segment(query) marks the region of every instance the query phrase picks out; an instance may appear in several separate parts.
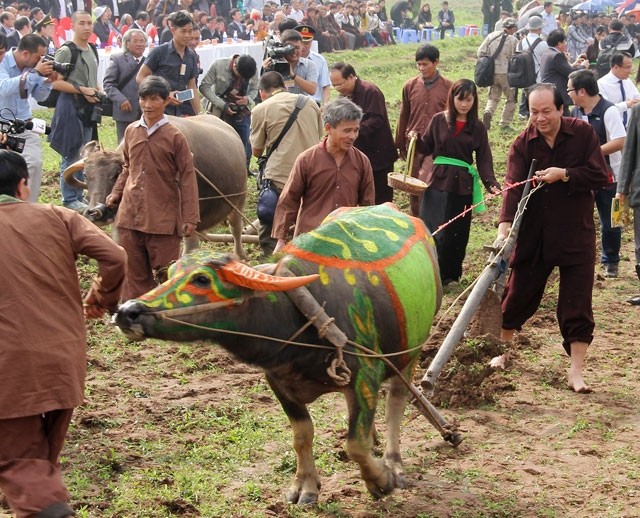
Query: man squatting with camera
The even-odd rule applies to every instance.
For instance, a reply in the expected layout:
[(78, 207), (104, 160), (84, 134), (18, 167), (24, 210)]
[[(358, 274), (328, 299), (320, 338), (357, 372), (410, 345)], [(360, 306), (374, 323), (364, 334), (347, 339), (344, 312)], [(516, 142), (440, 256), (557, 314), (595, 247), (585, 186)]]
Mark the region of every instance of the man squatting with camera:
[[(62, 174), (66, 168), (78, 159), (79, 153), (83, 145), (98, 138), (97, 125), (101, 118), (101, 103), (105, 96), (99, 88), (97, 79), (98, 63), (97, 51), (93, 45), (88, 42), (93, 30), (93, 22), (90, 14), (85, 11), (75, 11), (72, 16), (72, 28), (74, 35), (72, 42), (78, 50), (77, 60), (72, 70), (61, 64), (70, 64), (72, 60), (71, 46), (63, 45), (56, 51), (55, 60), (59, 64), (59, 70), (64, 76), (53, 82), (53, 88), (60, 92), (56, 105), (51, 127), (50, 146), (62, 156), (60, 175), (60, 184), (64, 206), (77, 211), (84, 211), (87, 207), (83, 200), (83, 190), (69, 186), (64, 180)], [(75, 173), (77, 177), (83, 173)]]
[(299, 32), (293, 29), (286, 29), (281, 34), (281, 40), (282, 46), (277, 46), (272, 43), (267, 46), (267, 56), (263, 62), (263, 71), (277, 71), (284, 77), (286, 90), (291, 93), (300, 94), (314, 95), (317, 89), (318, 73), (316, 66), (310, 59), (301, 57), (302, 43), (302, 38)]
[[(20, 152), (28, 165), (30, 190), (29, 201), (34, 203), (38, 201), (42, 176), (42, 148), (38, 128), (44, 132), (43, 126), (33, 127), (32, 114), (28, 97), (32, 97), (37, 101), (44, 101), (51, 92), (52, 82), (59, 78), (53, 67), (53, 63), (44, 59), (47, 48), (46, 40), (35, 34), (29, 34), (21, 38), (17, 48), (5, 55), (4, 60), (0, 55), (0, 115), (4, 120), (0, 129), (9, 135), (8, 148)], [(0, 33), (0, 48), (6, 50), (6, 36)]]

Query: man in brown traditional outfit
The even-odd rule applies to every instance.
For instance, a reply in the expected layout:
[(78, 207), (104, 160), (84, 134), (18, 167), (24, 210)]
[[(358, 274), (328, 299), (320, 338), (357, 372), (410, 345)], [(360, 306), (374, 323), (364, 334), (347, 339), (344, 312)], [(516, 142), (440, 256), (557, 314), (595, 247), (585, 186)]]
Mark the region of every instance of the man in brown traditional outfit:
[(115, 222), (118, 231), (119, 241), (128, 253), (128, 275), (123, 295), (123, 299), (135, 298), (154, 288), (158, 282), (166, 281), (166, 269), (171, 262), (179, 259), (181, 237), (191, 237), (199, 221), (198, 190), (191, 151), (184, 135), (169, 122), (164, 110), (169, 101), (170, 89), (169, 83), (160, 76), (148, 76), (142, 82), (139, 89), (140, 103), (143, 113), (142, 118), (129, 126), (125, 132), (123, 169), (106, 201), (107, 206), (111, 208), (119, 207)]
[(278, 240), (274, 253), (284, 248), (290, 227), (295, 223), (295, 235), (312, 230), (318, 226), (328, 214), (339, 207), (366, 206), (373, 204), (375, 196), (372, 169), (368, 157), (354, 147), (363, 111), (349, 99), (340, 98), (327, 105), (324, 110), (323, 117), (327, 137), (317, 144), (300, 155), (294, 165), (290, 176), (279, 198), (273, 222), (272, 237)]
[(20, 154), (0, 149), (0, 284), (2, 288), (0, 328), (2, 343), (0, 357), (0, 487), (16, 517), (62, 518), (75, 515), (69, 504), (69, 494), (63, 482), (58, 460), (75, 406), (82, 404), (86, 367), (86, 335), (82, 301), (75, 259), (81, 254), (98, 260), (99, 273), (84, 300), (84, 315), (96, 319), (117, 305), (125, 274), (126, 253), (92, 223), (71, 210), (56, 206), (25, 203), (29, 195), (27, 164)]
[(398, 156), (394, 143), (393, 136), (390, 125), (384, 95), (377, 86), (370, 82), (362, 80), (357, 77), (355, 69), (350, 64), (339, 62), (332, 66), (330, 77), (333, 87), (343, 96), (348, 97), (363, 110), (363, 117), (360, 123), (359, 134), (354, 145), (369, 158), (373, 170), (375, 189), (375, 203), (379, 204), (393, 201), (393, 189), (387, 184), (387, 175), (394, 170), (394, 164)]
[[(416, 51), (416, 64), (420, 74), (403, 85), (401, 110), (396, 130), (396, 144), (401, 158), (406, 160), (409, 143), (409, 133), (414, 132), (419, 140), (424, 134), (433, 116), (437, 113), (444, 111), (449, 90), (452, 85), (451, 81), (441, 76), (437, 69), (440, 54), (438, 48), (429, 44), (425, 44)], [(413, 164), (411, 175), (418, 178), (420, 170), (427, 171), (432, 168), (432, 159), (416, 152)], [(411, 195), (410, 200), (412, 216), (418, 216), (421, 198), (415, 195)]]
[[(592, 293), (595, 263), (594, 191), (603, 188), (608, 182), (607, 166), (596, 134), (588, 123), (578, 119), (563, 117), (563, 98), (554, 85), (542, 84), (533, 87), (529, 94), (530, 124), (516, 139), (509, 150), (505, 183), (509, 185), (526, 179), (532, 159), (538, 160), (536, 178), (545, 185), (533, 194), (527, 204), (510, 264), (511, 270), (502, 304), (503, 318), (502, 340), (508, 341), (538, 309), (549, 275), (558, 266), (560, 283), (557, 307), (557, 316), (565, 350), (571, 356), (571, 364), (568, 374), (568, 386), (577, 393), (590, 392), (582, 373), (587, 349), (593, 338), (594, 322), (592, 307)], [(508, 236), (523, 190), (521, 186), (505, 192), (498, 232), (497, 247)], [(504, 369), (506, 354), (493, 359), (490, 365)]]

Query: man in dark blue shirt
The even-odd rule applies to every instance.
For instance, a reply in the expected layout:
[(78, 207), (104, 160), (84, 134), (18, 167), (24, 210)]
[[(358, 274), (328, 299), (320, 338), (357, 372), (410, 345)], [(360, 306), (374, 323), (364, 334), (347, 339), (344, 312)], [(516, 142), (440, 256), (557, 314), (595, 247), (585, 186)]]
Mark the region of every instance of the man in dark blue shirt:
[[(197, 54), (187, 46), (192, 37), (193, 27), (193, 21), (190, 15), (182, 10), (171, 15), (170, 20), (172, 36), (172, 40), (153, 49), (138, 73), (136, 80), (139, 84), (146, 77), (153, 74), (165, 78), (171, 86), (170, 102), (165, 110), (166, 115), (191, 116), (200, 113), (201, 109), (200, 100), (197, 88), (196, 81), (199, 71)], [(193, 98), (189, 101), (182, 102), (176, 98), (176, 93), (189, 89), (193, 91)]]

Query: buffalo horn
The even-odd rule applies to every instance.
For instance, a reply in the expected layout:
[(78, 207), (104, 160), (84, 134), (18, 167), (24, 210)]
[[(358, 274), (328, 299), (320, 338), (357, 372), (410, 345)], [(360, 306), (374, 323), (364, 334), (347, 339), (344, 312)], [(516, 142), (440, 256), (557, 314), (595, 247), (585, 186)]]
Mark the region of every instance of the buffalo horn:
[(86, 183), (85, 183), (77, 179), (74, 175), (76, 172), (84, 170), (84, 160), (80, 160), (67, 167), (63, 173), (63, 178), (65, 182), (70, 186), (74, 188), (81, 189), (87, 189)]
[(238, 261), (233, 261), (226, 264), (218, 270), (220, 277), (224, 280), (233, 284), (258, 291), (288, 291), (308, 284), (318, 279), (320, 275), (316, 274), (296, 277), (280, 277), (261, 272)]

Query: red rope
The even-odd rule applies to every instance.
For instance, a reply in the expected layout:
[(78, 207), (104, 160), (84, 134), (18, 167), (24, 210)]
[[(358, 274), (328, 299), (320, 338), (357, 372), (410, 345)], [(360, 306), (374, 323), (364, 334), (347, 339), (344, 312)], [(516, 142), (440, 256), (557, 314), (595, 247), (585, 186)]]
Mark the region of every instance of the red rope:
[(465, 208), (462, 212), (453, 218), (439, 226), (432, 234), (434, 236), (440, 231), (455, 221), (465, 216), (468, 212), (472, 211), (477, 207), (490, 200), (496, 197), (501, 195), (509, 190), (522, 185), (526, 184), (528, 182), (535, 182), (537, 179), (534, 177), (511, 184), (507, 184), (507, 186), (498, 193), (493, 193), (489, 195), (480, 202)]

